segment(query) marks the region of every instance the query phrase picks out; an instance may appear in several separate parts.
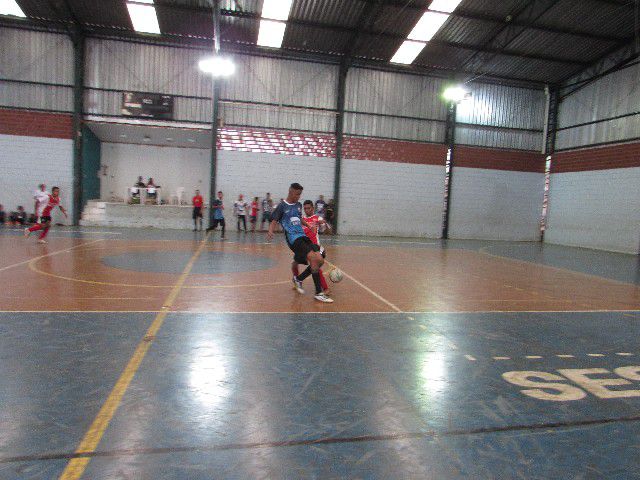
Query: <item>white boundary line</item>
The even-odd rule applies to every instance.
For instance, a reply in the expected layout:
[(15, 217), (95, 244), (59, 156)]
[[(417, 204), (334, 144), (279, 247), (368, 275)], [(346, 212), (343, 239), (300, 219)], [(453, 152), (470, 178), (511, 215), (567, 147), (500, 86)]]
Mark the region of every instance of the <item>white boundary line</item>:
[[(349, 278), (351, 280), (369, 293), (379, 300), (387, 305), (391, 308), (398, 313), (405, 313), (400, 308), (372, 290), (368, 287), (343, 270), (340, 269), (345, 277)], [(336, 265), (328, 261), (324, 262), (330, 265), (335, 268), (339, 268)]]
[(84, 243), (66, 249), (60, 250), (55, 251), (44, 255), (42, 255), (14, 264), (0, 268), (0, 271), (3, 271), (26, 264), (34, 260), (48, 257), (56, 255), (63, 253), (85, 246), (99, 242), (103, 241), (105, 239), (99, 239)]

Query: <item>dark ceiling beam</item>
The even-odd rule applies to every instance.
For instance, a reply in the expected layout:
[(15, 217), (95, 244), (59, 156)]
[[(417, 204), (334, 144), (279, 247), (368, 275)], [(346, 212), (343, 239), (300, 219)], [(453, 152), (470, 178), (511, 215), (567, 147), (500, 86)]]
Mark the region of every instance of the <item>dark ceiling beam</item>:
[[(620, 36), (603, 35), (572, 28), (561, 28), (545, 25), (539, 25), (532, 22), (521, 19), (514, 19), (507, 21), (504, 17), (481, 13), (474, 12), (462, 9), (458, 9), (450, 15), (459, 18), (501, 24), (533, 29), (549, 33), (560, 34), (566, 34), (585, 37), (595, 40), (606, 42), (617, 42), (621, 40)], [(172, 4), (169, 0), (155, 0), (155, 6), (170, 9), (177, 11), (200, 13), (206, 13), (206, 9), (202, 7)], [(385, 6), (395, 6), (416, 12), (416, 14), (422, 13), (424, 9), (411, 4), (407, 4), (407, 0), (398, 1), (392, 0), (385, 0)], [(229, 16), (245, 18), (255, 18), (260, 19), (259, 13), (235, 10), (224, 9), (221, 11), (223, 16)], [(289, 19), (286, 23), (304, 25), (305, 21), (297, 19)], [(370, 5), (376, 5), (379, 0), (361, 0)], [(322, 24), (329, 28), (333, 28), (334, 26), (327, 24)], [(349, 28), (343, 26), (337, 28)]]
[[(560, 28), (547, 25), (541, 25), (531, 21), (513, 18), (509, 20), (502, 16), (480, 13), (462, 8), (457, 8), (451, 15), (452, 17), (489, 22), (533, 29), (558, 34), (568, 34), (586, 37), (597, 40), (611, 42), (618, 41), (622, 38), (615, 36), (598, 34), (574, 28)], [(386, 5), (397, 7), (418, 12), (424, 12), (425, 8), (410, 4), (405, 0), (386, 0)], [(368, 3), (376, 0), (360, 0)]]
[[(516, 50), (507, 50), (500, 48), (479, 48), (475, 45), (456, 42), (451, 42), (440, 40), (431, 40), (428, 44), (432, 45), (476, 51), (482, 53), (497, 54), (501, 54), (533, 60), (537, 60), (580, 65), (586, 66), (589, 62), (582, 61), (570, 58), (532, 54), (524, 54)], [(370, 35), (376, 37), (405, 41), (407, 36), (388, 32), (381, 32), (363, 27), (353, 28), (319, 22), (290, 19), (286, 22), (291, 25), (296, 25), (304, 27), (324, 29), (342, 33), (350, 33), (352, 37), (349, 42), (352, 50), (355, 46), (353, 39), (362, 34)], [(223, 16), (236, 17), (247, 19), (258, 22), (261, 18), (259, 14), (245, 12), (241, 13), (235, 11), (223, 10)]]
[[(563, 99), (580, 90), (596, 80), (623, 68), (628, 63), (640, 57), (640, 53), (635, 44), (637, 38), (633, 37), (628, 39), (625, 44), (619, 43), (615, 49), (612, 49), (601, 56), (587, 67), (574, 72), (563, 79), (560, 83), (565, 84), (562, 88), (564, 89), (560, 98)], [(579, 80), (569, 85), (565, 85), (570, 79), (587, 75), (589, 76), (585, 79)], [(566, 90), (570, 87), (574, 87), (569, 90)]]
[[(472, 62), (477, 59), (476, 63), (481, 65), (487, 62), (487, 59), (478, 59), (479, 55), (483, 53), (488, 49), (493, 49), (497, 48), (500, 52), (488, 52), (494, 55), (501, 52), (507, 52), (506, 47), (516, 38), (523, 33), (526, 29), (521, 27), (517, 27), (509, 23), (502, 26), (493, 31), (486, 41), (478, 48), (476, 48), (474, 53), (461, 64), (461, 68), (464, 69), (471, 65), (473, 70), (478, 67), (474, 67)], [(536, 20), (556, 4), (558, 0), (530, 0), (521, 7), (515, 10), (511, 15), (514, 19), (526, 14), (531, 15), (535, 13)], [(538, 4), (544, 2), (541, 11), (538, 11)]]

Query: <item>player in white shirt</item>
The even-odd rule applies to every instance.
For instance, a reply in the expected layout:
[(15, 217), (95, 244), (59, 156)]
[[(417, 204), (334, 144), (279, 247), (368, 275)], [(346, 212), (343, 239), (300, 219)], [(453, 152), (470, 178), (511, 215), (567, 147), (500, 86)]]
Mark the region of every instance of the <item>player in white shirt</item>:
[(47, 192), (45, 184), (40, 184), (39, 189), (35, 191), (34, 196), (35, 203), (34, 210), (36, 217), (39, 222), (43, 210), (47, 205), (49, 201), (49, 192)]

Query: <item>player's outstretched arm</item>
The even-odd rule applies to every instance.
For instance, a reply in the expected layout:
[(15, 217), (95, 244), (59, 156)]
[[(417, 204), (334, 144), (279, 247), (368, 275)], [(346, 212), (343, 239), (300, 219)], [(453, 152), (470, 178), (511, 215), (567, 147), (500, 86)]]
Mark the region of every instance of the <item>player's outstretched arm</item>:
[(269, 225), (269, 229), (267, 233), (267, 238), (270, 242), (273, 239), (274, 233), (277, 223), (275, 220), (272, 220)]
[(59, 206), (59, 207), (61, 211), (65, 217), (65, 218), (69, 218), (68, 217), (66, 210), (61, 206)]

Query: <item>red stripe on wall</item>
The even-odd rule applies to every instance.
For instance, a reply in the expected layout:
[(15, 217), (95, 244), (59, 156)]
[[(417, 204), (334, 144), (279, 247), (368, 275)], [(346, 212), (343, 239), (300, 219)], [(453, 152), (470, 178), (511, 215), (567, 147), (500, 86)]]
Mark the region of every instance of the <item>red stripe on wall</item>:
[(37, 137), (69, 139), (73, 139), (72, 119), (72, 115), (68, 114), (52, 113), (0, 108), (0, 134)]
[(343, 147), (343, 157), (351, 159), (381, 161), (418, 164), (435, 165), (445, 165), (447, 148), (442, 144), (421, 143), (417, 142), (356, 137), (345, 137)]
[(545, 156), (541, 153), (526, 151), (495, 149), (464, 146), (456, 146), (454, 156), (454, 166), (458, 167), (500, 170), (544, 173), (545, 169)]
[(640, 143), (616, 144), (615, 145), (559, 152), (553, 155), (551, 166), (551, 173), (562, 173), (586, 171), (640, 167)]

